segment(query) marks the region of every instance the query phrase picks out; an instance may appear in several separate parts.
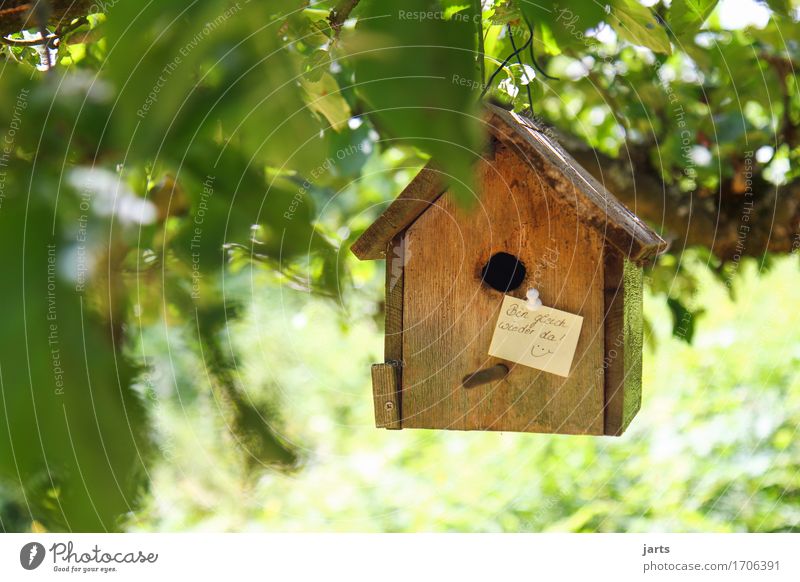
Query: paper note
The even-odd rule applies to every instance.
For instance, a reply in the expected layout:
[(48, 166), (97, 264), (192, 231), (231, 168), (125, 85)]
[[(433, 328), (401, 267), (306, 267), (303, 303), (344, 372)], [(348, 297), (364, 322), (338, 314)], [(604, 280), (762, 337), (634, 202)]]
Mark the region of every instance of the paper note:
[(489, 350), (489, 355), (507, 360), (564, 377), (569, 375), (577, 345), (583, 320), (580, 316), (552, 308), (543, 306), (535, 310), (529, 310), (524, 301), (506, 295), (497, 321)]

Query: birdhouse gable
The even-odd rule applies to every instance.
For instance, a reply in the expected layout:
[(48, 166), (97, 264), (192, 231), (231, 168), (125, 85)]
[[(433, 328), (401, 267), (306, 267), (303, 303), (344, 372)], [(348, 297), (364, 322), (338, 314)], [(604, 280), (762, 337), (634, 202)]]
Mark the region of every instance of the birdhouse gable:
[[(487, 103), (485, 117), (486, 129), (493, 138), (513, 151), (521, 162), (530, 166), (541, 180), (563, 195), (555, 199), (556, 203), (569, 207), (570, 212), (577, 212), (580, 219), (599, 231), (602, 237), (628, 260), (640, 265), (666, 249), (667, 243), (614, 196), (553, 139), (551, 131), (532, 120)], [(447, 190), (441, 175), (436, 169), (434, 161), (419, 172), (400, 195), (350, 248), (359, 259), (365, 260), (385, 258), (387, 247), (394, 237), (405, 230), (427, 210)]]

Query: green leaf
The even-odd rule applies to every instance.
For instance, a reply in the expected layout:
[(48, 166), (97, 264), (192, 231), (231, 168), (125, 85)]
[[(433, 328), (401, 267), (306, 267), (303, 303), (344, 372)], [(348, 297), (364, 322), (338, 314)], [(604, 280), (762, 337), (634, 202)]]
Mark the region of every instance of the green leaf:
[(671, 54), (671, 46), (665, 30), (650, 8), (645, 7), (636, 0), (615, 0), (608, 20), (621, 38), (631, 43), (649, 48), (655, 52)]
[(508, 23), (518, 21), (520, 18), (520, 11), (516, 4), (510, 0), (505, 0), (501, 3), (498, 3), (494, 8), (492, 13), (489, 19), (491, 24), (500, 25), (504, 25)]
[(695, 313), (691, 311), (679, 300), (669, 297), (667, 300), (667, 304), (672, 314), (673, 320), (673, 336), (683, 340), (687, 343), (691, 344), (695, 331), (695, 323), (696, 319), (702, 312)]
[(303, 80), (302, 85), (308, 94), (309, 107), (324, 117), (335, 131), (340, 131), (351, 117), (350, 107), (342, 95), (336, 80), (329, 73), (323, 73), (317, 81)]
[(6, 276), (0, 279), (0, 321), (4, 322), (0, 343), (0, 416), (6, 424), (0, 432), (0, 477), (21, 493), (34, 518), (51, 530), (78, 531), (118, 531), (122, 516), (135, 509), (146, 484), (144, 463), (148, 458), (150, 449), (144, 405), (130, 387), (136, 371), (115, 347), (123, 338), (112, 335), (112, 327), (100, 321), (92, 311), (90, 303), (63, 274), (74, 269), (75, 239), (52, 238), (53, 218), (51, 209), (40, 203), (27, 206), (25, 198), (6, 198), (0, 212), (0, 254)]
[(450, 20), (417, 16), (430, 13), (430, 3), (425, 0), (392, 0), (388, 2), (372, 2), (365, 6), (357, 30), (359, 40), (352, 42), (350, 49), (355, 65), (356, 82), (359, 92), (370, 108), (367, 112), (384, 137), (393, 139), (392, 145), (412, 145), (431, 155), (442, 170), (459, 199), (466, 204), (474, 200), (473, 177), (473, 163), (481, 153), (480, 120), (475, 110), (480, 91), (474, 59), (474, 15), (471, 10), (460, 12)]
[(450, 18), (454, 15), (460, 12), (469, 10), (471, 6), (471, 2), (468, 0), (439, 0), (444, 10), (443, 14), (445, 18)]
[(793, 9), (792, 5), (791, 0), (767, 0), (767, 3), (772, 10), (778, 14), (785, 17), (790, 17)]
[(338, 176), (349, 177), (355, 177), (359, 175), (367, 161), (374, 151), (376, 146), (373, 140), (375, 133), (370, 127), (368, 123), (362, 123), (352, 128), (346, 125), (338, 132), (331, 136), (328, 158), (336, 161), (331, 170)]
[(695, 34), (712, 13), (719, 0), (673, 0), (668, 12), (667, 21), (670, 29), (675, 36), (680, 37), (688, 37)]

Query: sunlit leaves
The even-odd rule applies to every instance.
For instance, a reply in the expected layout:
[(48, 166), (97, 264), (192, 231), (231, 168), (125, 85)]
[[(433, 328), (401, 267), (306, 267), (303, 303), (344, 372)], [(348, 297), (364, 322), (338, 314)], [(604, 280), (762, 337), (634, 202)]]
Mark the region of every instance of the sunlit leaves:
[(713, 11), (719, 0), (673, 0), (668, 13), (667, 21), (672, 33), (679, 37), (687, 37), (697, 32)]
[(656, 52), (670, 54), (672, 49), (665, 30), (650, 9), (642, 5), (636, 0), (615, 0), (613, 4), (609, 19), (615, 30), (620, 37), (634, 44), (646, 47)]
[(333, 130), (338, 131), (342, 129), (351, 117), (351, 111), (349, 105), (342, 96), (337, 82), (329, 73), (321, 72), (318, 77), (313, 80), (304, 80), (302, 84), (307, 93), (306, 99), (309, 103), (309, 107), (325, 118)]
[(635, 44), (647, 47), (657, 52), (670, 53), (671, 49), (665, 30), (651, 10), (635, 0), (593, 0), (582, 2), (563, 2), (555, 4), (523, 1), (519, 5), (523, 13), (532, 23), (549, 32), (562, 47), (579, 48), (588, 48), (595, 42), (585, 35), (589, 30), (597, 27), (602, 22), (610, 23), (621, 38)]

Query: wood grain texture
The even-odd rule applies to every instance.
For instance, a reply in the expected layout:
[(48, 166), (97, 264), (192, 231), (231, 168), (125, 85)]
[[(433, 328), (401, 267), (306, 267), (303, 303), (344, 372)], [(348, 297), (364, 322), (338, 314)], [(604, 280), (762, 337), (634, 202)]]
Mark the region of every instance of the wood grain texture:
[(553, 139), (549, 136), (547, 130), (529, 119), (487, 103), (486, 108), (488, 115), (487, 124), (490, 133), (505, 144), (510, 146), (556, 191), (568, 191), (571, 187), (581, 195), (569, 200), (555, 198), (556, 203), (562, 202), (570, 207), (577, 206), (580, 215), (610, 243), (627, 258), (637, 263), (646, 262), (667, 248), (667, 243), (615, 197), (587, 171), (582, 167)]
[(605, 254), (605, 342), (604, 374), (605, 380), (605, 435), (618, 435), (622, 433), (624, 402), (625, 398), (624, 387), (625, 368), (624, 364), (625, 346), (624, 313), (624, 258), (616, 249), (607, 247)]
[(605, 328), (606, 332), (604, 365), (605, 371), (605, 434), (617, 436), (622, 434), (638, 411), (641, 403), (642, 307), (642, 268), (624, 259), (620, 253), (607, 247), (605, 261), (605, 301), (606, 309)]
[(402, 362), (403, 356), (402, 346), (403, 324), (403, 300), (405, 247), (404, 238), (402, 233), (393, 239), (386, 250), (385, 299), (385, 324), (384, 357), (386, 362), (391, 361)]
[(399, 366), (395, 363), (382, 363), (372, 365), (372, 374), (375, 420), (377, 428), (401, 429), (401, 417), (399, 397)]
[(640, 409), (642, 398), (642, 368), (643, 346), (643, 273), (642, 268), (627, 260), (624, 265), (624, 281), (625, 295), (624, 318), (625, 340), (625, 396), (620, 434), (626, 429)]
[[(450, 193), (446, 193), (406, 231), (406, 265), (404, 273), (403, 338), (403, 427), (567, 433), (572, 434), (603, 434), (604, 387), (602, 369), (604, 350), (603, 316), (604, 312), (603, 237), (580, 216), (579, 193), (571, 186), (556, 192), (512, 151), (500, 143), (491, 162), (482, 162), (478, 171), (483, 194), (477, 209), (467, 214), (457, 207)], [(522, 298), (529, 286), (539, 288), (543, 304), (585, 317), (570, 376), (563, 378), (486, 355), (504, 294), (481, 283), (480, 270), (493, 254), (502, 251), (515, 255), (526, 265), (527, 273), (522, 286), (508, 294)], [(499, 363), (506, 364), (511, 371), (503, 380), (467, 389), (461, 387), (463, 376)], [(571, 207), (555, 202), (555, 198), (574, 201)]]
[(419, 173), (399, 196), (381, 215), (351, 246), (351, 251), (361, 260), (385, 258), (387, 247), (393, 239), (430, 207), (433, 202), (442, 194), (445, 188), (440, 178), (440, 173), (428, 165)]

